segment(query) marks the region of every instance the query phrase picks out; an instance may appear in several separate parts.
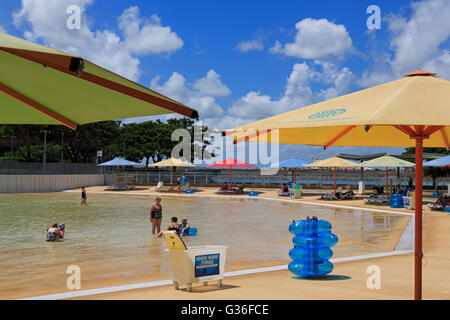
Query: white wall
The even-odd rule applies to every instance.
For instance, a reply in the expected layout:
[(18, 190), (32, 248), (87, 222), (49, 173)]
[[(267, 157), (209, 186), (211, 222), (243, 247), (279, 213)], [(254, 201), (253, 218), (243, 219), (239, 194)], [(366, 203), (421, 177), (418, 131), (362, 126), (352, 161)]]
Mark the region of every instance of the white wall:
[(54, 192), (61, 191), (68, 189), (80, 188), (82, 186), (88, 186), (105, 185), (105, 176), (102, 174), (88, 174), (84, 175), (0, 175), (0, 193), (25, 193), (48, 192)]

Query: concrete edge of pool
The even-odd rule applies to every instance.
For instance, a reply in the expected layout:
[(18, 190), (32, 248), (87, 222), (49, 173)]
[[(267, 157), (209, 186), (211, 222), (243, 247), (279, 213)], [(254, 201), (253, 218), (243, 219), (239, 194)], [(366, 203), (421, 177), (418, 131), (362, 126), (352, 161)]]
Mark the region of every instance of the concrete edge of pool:
[[(75, 291), (61, 293), (48, 295), (25, 298), (17, 300), (54, 300), (75, 298), (79, 297), (109, 293), (146, 288), (170, 285), (172, 285), (172, 280), (161, 280), (159, 281), (147, 282), (135, 284), (116, 286), (95, 289)], [(355, 261), (399, 255), (404, 255), (412, 253), (412, 250), (394, 250), (394, 251), (364, 255), (346, 257), (331, 259), (330, 262), (337, 263)], [(240, 271), (225, 272), (225, 277), (231, 277), (265, 272), (287, 270), (289, 266), (285, 265), (279, 265), (281, 266), (276, 266), (260, 268), (239, 270)]]

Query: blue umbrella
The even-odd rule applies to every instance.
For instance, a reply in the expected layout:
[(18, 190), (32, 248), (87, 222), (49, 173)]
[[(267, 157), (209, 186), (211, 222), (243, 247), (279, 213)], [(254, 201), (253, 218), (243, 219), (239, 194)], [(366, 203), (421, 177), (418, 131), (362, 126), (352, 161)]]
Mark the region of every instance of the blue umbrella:
[(450, 164), (450, 155), (429, 161), (423, 163), (423, 166), (428, 167), (439, 167), (444, 166)]
[(117, 157), (112, 160), (100, 164), (97, 166), (117, 166), (118, 168), (118, 183), (120, 186), (120, 166), (138, 166), (141, 164), (133, 162), (120, 157)]
[(294, 168), (294, 184), (296, 181), (296, 170), (297, 168), (301, 168), (309, 164), (309, 163), (301, 159), (293, 158), (289, 158), (291, 159), (288, 159), (272, 165), (271, 167), (280, 168)]

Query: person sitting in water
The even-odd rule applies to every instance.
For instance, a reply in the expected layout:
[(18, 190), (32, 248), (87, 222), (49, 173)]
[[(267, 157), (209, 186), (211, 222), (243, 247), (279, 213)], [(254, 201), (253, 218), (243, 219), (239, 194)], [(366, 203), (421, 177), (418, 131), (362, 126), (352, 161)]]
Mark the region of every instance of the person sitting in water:
[(221, 190), (230, 190), (230, 187), (226, 181), (223, 186), (222, 185)]
[(180, 225), (176, 222), (178, 221), (177, 217), (172, 217), (170, 222), (166, 230), (161, 232), (157, 234), (157, 237), (162, 237), (165, 231), (176, 231), (178, 235), (179, 233), (180, 235)]
[(54, 222), (51, 227), (47, 229), (46, 240), (47, 241), (57, 241), (59, 240), (61, 236), (61, 232), (59, 228), (58, 229), (58, 224), (55, 222)]
[(65, 228), (65, 224), (64, 223), (60, 223), (62, 224), (59, 224), (60, 238), (60, 239), (64, 239)]
[(186, 231), (187, 233), (190, 228), (190, 226), (187, 221), (187, 218), (183, 218), (180, 226), (180, 235), (183, 236)]

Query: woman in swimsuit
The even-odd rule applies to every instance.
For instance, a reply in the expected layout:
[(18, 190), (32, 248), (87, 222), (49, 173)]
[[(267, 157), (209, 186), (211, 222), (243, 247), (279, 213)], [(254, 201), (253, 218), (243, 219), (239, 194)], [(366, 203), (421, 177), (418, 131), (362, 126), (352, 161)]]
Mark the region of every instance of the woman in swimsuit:
[(150, 207), (150, 221), (152, 224), (152, 234), (155, 234), (155, 228), (157, 233), (160, 233), (161, 229), (162, 212), (161, 199), (160, 197), (157, 197)]
[(86, 199), (87, 201), (87, 194), (84, 186), (82, 186), (81, 189), (81, 196), (82, 200), (81, 201), (81, 205), (83, 205), (83, 204), (87, 206)]
[[(180, 235), (180, 225), (176, 222), (178, 221), (177, 217), (173, 217), (171, 218), (171, 222), (168, 226), (166, 230), (167, 231), (176, 231), (178, 235), (179, 233)], [(158, 233), (157, 237), (161, 237), (164, 233), (166, 231), (162, 231)]]
[(56, 241), (60, 239), (61, 235), (61, 233), (57, 223), (55, 223), (57, 222), (53, 223), (51, 227), (47, 229), (46, 240), (47, 241)]

